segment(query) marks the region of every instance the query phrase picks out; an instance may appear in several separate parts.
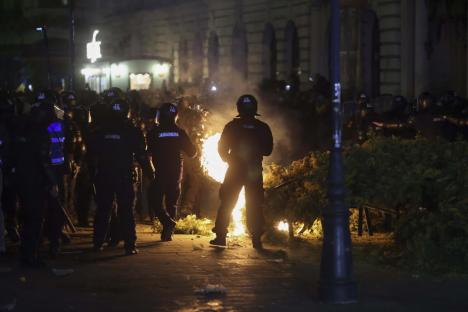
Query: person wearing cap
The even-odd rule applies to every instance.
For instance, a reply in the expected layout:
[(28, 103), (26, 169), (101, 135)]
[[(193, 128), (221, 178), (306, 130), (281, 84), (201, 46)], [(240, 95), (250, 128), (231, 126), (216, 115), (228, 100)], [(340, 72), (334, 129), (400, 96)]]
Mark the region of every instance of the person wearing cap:
[[(161, 241), (171, 241), (176, 222), (177, 210), (177, 202), (180, 195), (183, 170), (183, 153), (189, 157), (195, 157), (196, 153), (196, 148), (185, 131), (178, 126), (176, 122), (178, 113), (177, 106), (171, 103), (163, 103), (159, 109), (158, 114), (158, 125), (151, 130), (148, 134), (148, 148), (153, 165), (156, 170), (155, 179), (149, 189), (149, 203), (151, 207), (163, 226), (161, 237)], [(165, 210), (163, 207), (163, 200), (165, 203)]]
[(109, 228), (109, 220), (115, 197), (116, 199), (118, 215), (123, 236), (125, 252), (128, 255), (134, 255), (138, 253), (136, 246), (136, 228), (133, 209), (135, 195), (132, 178), (133, 164), (135, 160), (141, 165), (143, 172), (147, 179), (151, 179), (155, 174), (147, 156), (144, 137), (140, 129), (136, 128), (128, 118), (129, 107), (127, 102), (122, 99), (113, 99), (108, 107), (108, 115), (94, 132), (90, 134), (89, 145), (90, 173), (95, 186), (97, 207), (94, 222), (94, 233), (93, 242), (95, 251), (101, 251)]
[(209, 242), (214, 245), (225, 246), (231, 214), (242, 188), (245, 187), (246, 201), (247, 226), (252, 238), (253, 248), (262, 249), (261, 237), (264, 231), (264, 225), (263, 204), (264, 198), (262, 161), (264, 156), (269, 156), (273, 149), (273, 137), (269, 126), (256, 118), (257, 114), (257, 99), (251, 95), (242, 95), (237, 102), (237, 108), (239, 115), (224, 127), (218, 147), (218, 151), (221, 157), (229, 166), (219, 193), (221, 203), (217, 215), (215, 226), (213, 230), (217, 237)]

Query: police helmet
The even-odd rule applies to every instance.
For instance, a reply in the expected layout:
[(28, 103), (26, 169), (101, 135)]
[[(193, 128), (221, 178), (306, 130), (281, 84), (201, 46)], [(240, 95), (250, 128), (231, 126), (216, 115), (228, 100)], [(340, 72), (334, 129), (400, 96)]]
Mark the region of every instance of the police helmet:
[(358, 108), (361, 109), (374, 109), (374, 105), (373, 104), (370, 100), (366, 93), (363, 92), (359, 94), (357, 100)]
[(163, 103), (160, 107), (157, 114), (157, 119), (159, 123), (175, 123), (178, 113), (178, 109), (176, 105), (172, 103)]
[(246, 95), (242, 95), (238, 100), (236, 104), (237, 106), (237, 110), (239, 114), (237, 117), (247, 117), (260, 116), (257, 112), (258, 107), (258, 103), (256, 99), (253, 95), (247, 94)]
[(115, 99), (113, 100), (112, 100), (109, 107), (111, 112), (117, 116), (125, 118), (128, 116), (129, 110), (129, 105), (127, 101), (123, 99)]
[(417, 108), (416, 106), (417, 111), (426, 111), (432, 108), (433, 106), (434, 101), (434, 97), (428, 92), (423, 92), (417, 99)]
[(54, 91), (47, 89), (42, 89), (44, 90), (39, 90), (35, 95), (35, 102), (39, 103), (43, 103), (45, 102), (49, 103), (53, 105), (56, 105), (58, 101), (56, 94)]
[(65, 111), (73, 110), (72, 109), (76, 107), (77, 99), (75, 92), (65, 91), (60, 94), (61, 103), (62, 107)]
[(113, 87), (109, 89), (104, 91), (103, 91), (102, 95), (104, 103), (109, 104), (114, 100), (119, 99), (125, 99), (125, 95), (123, 91), (120, 89), (116, 87)]
[(396, 112), (403, 112), (406, 110), (407, 106), (407, 101), (404, 96), (398, 95), (393, 97), (392, 102), (393, 110)]

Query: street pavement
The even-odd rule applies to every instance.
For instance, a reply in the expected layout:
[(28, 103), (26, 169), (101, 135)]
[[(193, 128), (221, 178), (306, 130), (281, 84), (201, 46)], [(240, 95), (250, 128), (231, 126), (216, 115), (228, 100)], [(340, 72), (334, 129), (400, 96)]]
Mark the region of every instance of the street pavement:
[(18, 267), (14, 254), (0, 260), (0, 311), (75, 311), (296, 311), (468, 311), (468, 278), (429, 277), (372, 264), (360, 255), (355, 262), (356, 280), (359, 284), (359, 303), (347, 305), (333, 305), (321, 303), (317, 297), (317, 283), (319, 274), (320, 242), (290, 248), (267, 245), (264, 252), (255, 251), (246, 239), (232, 239), (226, 249), (213, 248), (209, 246), (209, 238), (192, 235), (175, 235), (173, 242), (160, 242), (158, 234), (151, 234), (149, 227), (139, 226), (139, 254), (135, 256), (123, 256), (123, 247), (109, 248), (100, 253), (91, 252), (91, 231), (83, 229), (73, 237), (73, 243), (65, 248), (56, 260), (48, 260), (49, 268), (42, 270), (23, 270)]

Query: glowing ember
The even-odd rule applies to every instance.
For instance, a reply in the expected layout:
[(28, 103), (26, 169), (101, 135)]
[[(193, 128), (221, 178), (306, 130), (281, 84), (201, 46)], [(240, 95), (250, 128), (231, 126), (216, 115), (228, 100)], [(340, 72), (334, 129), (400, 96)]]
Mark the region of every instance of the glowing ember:
[(289, 230), (289, 224), (287, 222), (281, 221), (280, 221), (277, 226), (277, 229), (280, 231), (284, 232), (288, 232)]
[[(208, 175), (218, 182), (222, 183), (229, 165), (222, 160), (218, 153), (218, 143), (222, 134), (218, 133), (205, 139), (203, 143), (202, 164)], [(242, 218), (245, 207), (245, 192), (243, 187), (232, 214), (234, 226), (234, 230), (232, 231), (232, 235), (237, 236), (244, 235), (246, 232)]]

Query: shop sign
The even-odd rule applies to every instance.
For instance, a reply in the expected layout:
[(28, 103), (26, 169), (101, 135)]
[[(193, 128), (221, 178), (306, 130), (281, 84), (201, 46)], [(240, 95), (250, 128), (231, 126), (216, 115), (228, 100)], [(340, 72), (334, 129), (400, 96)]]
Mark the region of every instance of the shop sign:
[(93, 33), (92, 41), (88, 43), (87, 44), (87, 58), (90, 59), (91, 63), (93, 63), (98, 59), (102, 58), (101, 51), (101, 41), (96, 41), (96, 38), (99, 32), (99, 30), (95, 30)]

